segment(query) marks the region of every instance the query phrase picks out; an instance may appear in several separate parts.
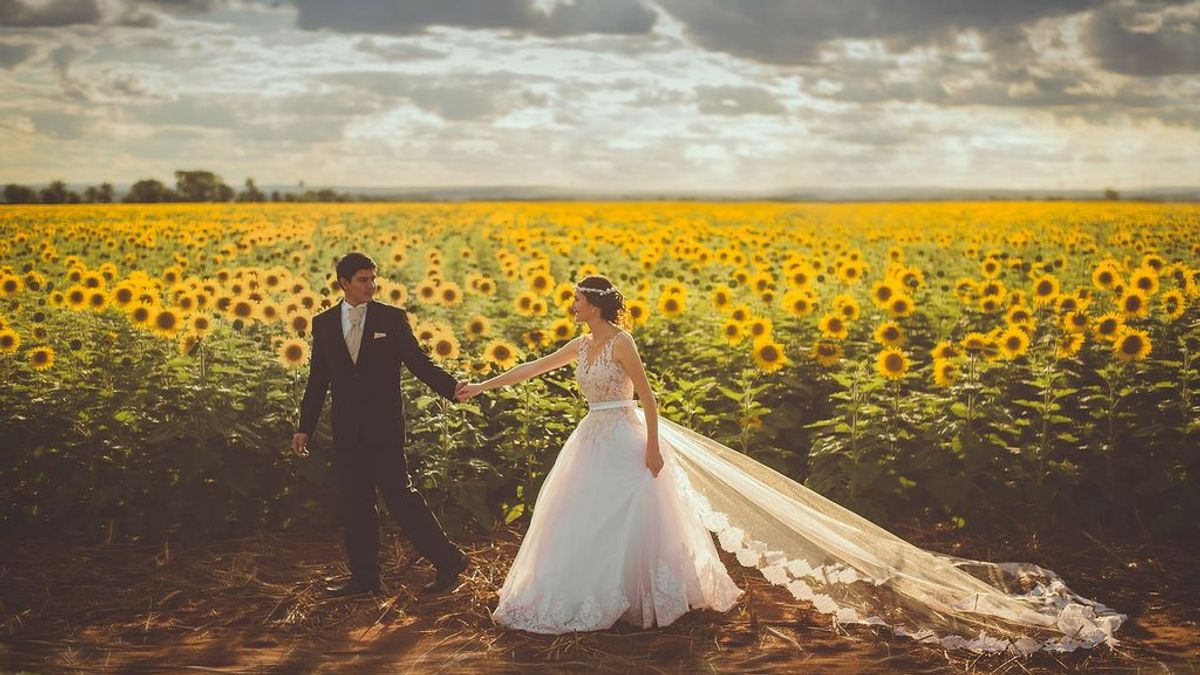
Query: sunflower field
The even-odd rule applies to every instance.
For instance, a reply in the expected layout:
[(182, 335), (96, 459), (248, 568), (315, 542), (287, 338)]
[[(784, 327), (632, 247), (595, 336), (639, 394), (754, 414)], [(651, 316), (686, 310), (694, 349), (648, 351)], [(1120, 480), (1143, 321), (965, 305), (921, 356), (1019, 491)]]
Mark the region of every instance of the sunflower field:
[[(627, 317), (664, 415), (754, 457), (885, 526), (907, 517), (970, 528), (1021, 521), (1059, 528), (1082, 522), (1171, 533), (1194, 527), (1200, 508), (1200, 205), (982, 202), (878, 204), (615, 203), (311, 204), (12, 206), (0, 210), (0, 398), (0, 517), (7, 532), (81, 531), (101, 539), (163, 537), (198, 539), (335, 523), (328, 403), (307, 459), (288, 455), (308, 367), (311, 317), (340, 300), (333, 271), (339, 256), (360, 249), (379, 263), (380, 301), (407, 307), (419, 340), (448, 371), (475, 381), (552, 351), (585, 329), (568, 318), (573, 282), (593, 272), (609, 276), (627, 297)], [(492, 527), (528, 516), (545, 473), (586, 407), (569, 367), (458, 405), (438, 397), (412, 376), (406, 378), (407, 453), (414, 480), (450, 531)]]

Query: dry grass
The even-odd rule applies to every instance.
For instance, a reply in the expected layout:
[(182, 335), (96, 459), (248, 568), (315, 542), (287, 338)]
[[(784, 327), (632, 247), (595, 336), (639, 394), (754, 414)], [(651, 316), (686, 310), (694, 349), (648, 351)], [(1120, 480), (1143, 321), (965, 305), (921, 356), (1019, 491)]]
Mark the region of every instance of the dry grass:
[(433, 573), (390, 528), (382, 555), (384, 591), (376, 595), (334, 601), (323, 596), (324, 577), (344, 573), (340, 534), (266, 535), (181, 550), (165, 546), (64, 544), (45, 541), (9, 541), (1, 574), (0, 652), (5, 670), (296, 672), (428, 671), (557, 672), (565, 670), (663, 672), (963, 672), (1019, 673), (1087, 669), (1132, 673), (1147, 670), (1195, 671), (1200, 665), (1200, 582), (1195, 549), (1141, 541), (1114, 541), (1088, 535), (1049, 545), (1032, 536), (962, 538), (932, 531), (908, 530), (899, 533), (922, 545), (972, 557), (1037, 562), (1061, 572), (1074, 589), (1130, 614), (1119, 648), (1022, 660), (936, 651), (862, 627), (833, 628), (827, 619), (729, 558), (725, 562), (746, 595), (730, 613), (691, 612), (669, 627), (645, 631), (619, 623), (609, 631), (558, 636), (534, 635), (495, 627), (489, 614), (520, 541), (520, 530), (507, 529), (466, 547), (474, 563), (456, 590), (426, 598), (416, 591)]

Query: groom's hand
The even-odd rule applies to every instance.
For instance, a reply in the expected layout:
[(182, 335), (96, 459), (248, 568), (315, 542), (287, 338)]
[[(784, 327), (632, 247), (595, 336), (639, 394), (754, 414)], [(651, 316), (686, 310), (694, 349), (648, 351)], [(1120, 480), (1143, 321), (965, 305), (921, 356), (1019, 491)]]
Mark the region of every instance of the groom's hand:
[(297, 456), (304, 457), (308, 456), (307, 443), (309, 439), (309, 435), (305, 433), (295, 433), (293, 437), (292, 446), (292, 450)]

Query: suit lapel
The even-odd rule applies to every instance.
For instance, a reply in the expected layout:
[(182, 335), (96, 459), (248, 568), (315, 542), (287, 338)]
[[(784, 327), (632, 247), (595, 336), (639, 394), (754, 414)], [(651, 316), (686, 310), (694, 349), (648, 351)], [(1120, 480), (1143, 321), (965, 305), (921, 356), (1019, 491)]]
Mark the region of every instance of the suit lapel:
[[(344, 300), (336, 306), (329, 324), (333, 339), (341, 346), (337, 350), (347, 366), (352, 369), (356, 367), (354, 360), (351, 358), (343, 329), (342, 316)], [(361, 344), (360, 346), (360, 358), (361, 356)], [(370, 310), (368, 310), (368, 315), (370, 314)]]
[(368, 352), (374, 352), (374, 331), (380, 320), (380, 306), (376, 301), (371, 300), (367, 302), (368, 308), (367, 308), (359, 354), (358, 363), (360, 366), (365, 363), (366, 356)]

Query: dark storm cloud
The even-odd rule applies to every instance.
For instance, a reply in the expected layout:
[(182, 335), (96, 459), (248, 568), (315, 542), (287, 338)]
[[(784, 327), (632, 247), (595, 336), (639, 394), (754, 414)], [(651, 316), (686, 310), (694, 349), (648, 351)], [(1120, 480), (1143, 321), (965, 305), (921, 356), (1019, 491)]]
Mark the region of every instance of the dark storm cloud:
[[(1095, 11), (1089, 19), (1084, 37), (1086, 44), (1106, 70), (1133, 76), (1157, 76), (1200, 72), (1200, 21), (1196, 16), (1186, 17), (1167, 12), (1149, 13), (1155, 9), (1163, 9), (1162, 3), (1144, 3), (1134, 6), (1111, 6)], [(1150, 24), (1137, 25), (1143, 20)]]
[[(378, 71), (358, 71), (340, 73), (322, 78), (326, 83), (351, 87), (361, 96), (374, 97), (393, 102), (406, 101), (425, 111), (433, 113), (447, 120), (460, 121), (479, 121), (496, 118), (515, 108), (524, 107), (528, 102), (519, 88), (515, 88), (517, 76), (510, 73), (497, 73), (477, 76), (467, 75), (460, 76), (448, 75), (425, 77)], [(526, 81), (532, 81), (527, 77), (522, 77)]]
[(415, 0), (404, 2), (388, 0), (346, 0), (340, 3), (323, 0), (295, 0), (300, 28), (308, 30), (329, 30), (337, 32), (406, 35), (418, 34), (433, 26), (497, 30), (546, 36), (582, 35), (591, 33), (612, 34), (644, 34), (650, 32), (657, 15), (639, 0), (583, 0), (557, 5), (549, 12), (539, 11), (531, 0)]
[(0, 68), (8, 69), (12, 69), (29, 59), (35, 53), (36, 49), (32, 44), (0, 42)]
[(82, 24), (91, 24), (98, 23), (104, 14), (98, 0), (56, 0), (44, 5), (31, 5), (21, 0), (0, 0), (0, 26), (9, 27), (58, 27)]
[(698, 108), (700, 112), (708, 114), (737, 115), (755, 114), (772, 115), (784, 114), (787, 110), (767, 90), (755, 87), (737, 86), (701, 86), (696, 89)]
[(683, 22), (688, 33), (700, 46), (771, 64), (798, 65), (813, 63), (822, 44), (841, 39), (878, 39), (901, 52), (915, 45), (943, 39), (968, 28), (984, 33), (1030, 22), (1046, 17), (1078, 13), (1101, 3), (1093, 0), (842, 0), (835, 2), (824, 0), (658, 0), (662, 7)]

